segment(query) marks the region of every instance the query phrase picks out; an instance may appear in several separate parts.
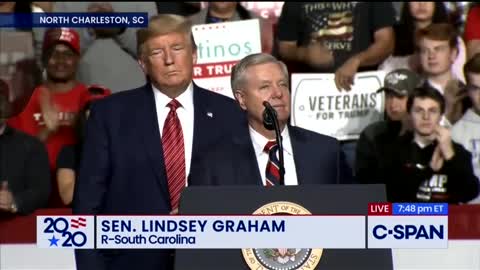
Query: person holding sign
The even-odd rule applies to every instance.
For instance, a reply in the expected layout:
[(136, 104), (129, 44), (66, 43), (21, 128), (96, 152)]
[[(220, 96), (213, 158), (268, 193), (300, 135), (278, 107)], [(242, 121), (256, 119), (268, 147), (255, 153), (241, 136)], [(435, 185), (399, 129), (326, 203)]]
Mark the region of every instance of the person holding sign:
[(248, 10), (239, 2), (208, 2), (208, 6), (190, 17), (193, 25), (197, 25), (215, 23), (219, 23), (254, 19), (258, 19), (260, 24), (261, 32), (261, 36), (262, 52), (271, 53), (273, 45), (273, 26), (268, 21)]
[(285, 2), (279, 19), (277, 32), (279, 41), (278, 52), (282, 60), (300, 63), (302, 72), (335, 73), (335, 83), (338, 89), (351, 90), (355, 74), (359, 71), (377, 70), (377, 65), (381, 63), (393, 52), (394, 44), (394, 37), (393, 26), (395, 22), (395, 12), (391, 3), (385, 2), (374, 3), (364, 2), (307, 2), (303, 3)]
[[(148, 83), (138, 88), (115, 94), (93, 103), (87, 124), (79, 170), (79, 179), (75, 183), (73, 203), (73, 213), (80, 215), (93, 214), (118, 214), (161, 215), (176, 214), (181, 194), (191, 167), (199, 157), (221, 138), (243, 130), (244, 115), (238, 106), (232, 99), (199, 87), (192, 81), (193, 67), (197, 59), (196, 47), (191, 31), (191, 23), (185, 18), (177, 15), (161, 14), (150, 18), (147, 28), (139, 29), (137, 33), (139, 64), (148, 78)], [(76, 250), (77, 269), (126, 269), (162, 270), (173, 269), (173, 258), (171, 250)]]
[[(284, 63), (270, 55), (261, 53), (248, 55), (233, 67), (231, 77), (231, 82), (234, 95), (241, 108), (246, 111), (248, 120), (247, 128), (249, 133), (236, 134), (216, 144), (215, 148), (203, 155), (201, 161), (192, 169), (189, 181), (189, 185), (259, 185), (270, 186), (274, 185), (325, 184), (346, 183), (351, 181), (351, 173), (346, 163), (338, 141), (334, 138), (289, 125), (291, 99), (289, 89), (288, 71)], [(268, 102), (276, 113), (282, 138), (285, 174), (283, 184), (280, 175), (280, 170), (279, 145), (277, 141), (275, 131), (268, 128), (267, 120), (264, 114), (265, 106), (264, 102)]]
[[(378, 65), (384, 61), (393, 51), (394, 45), (394, 37), (393, 26), (395, 22), (395, 12), (391, 3), (385, 2), (374, 3), (364, 2), (307, 2), (301, 3), (285, 2), (278, 23), (278, 51), (280, 58), (299, 67), (298, 73), (335, 73), (334, 81), (337, 89), (351, 91), (356, 73), (360, 71), (376, 71)], [(356, 143), (355, 139), (347, 141), (342, 141), (342, 149), (345, 153), (349, 165), (353, 170), (354, 164)]]

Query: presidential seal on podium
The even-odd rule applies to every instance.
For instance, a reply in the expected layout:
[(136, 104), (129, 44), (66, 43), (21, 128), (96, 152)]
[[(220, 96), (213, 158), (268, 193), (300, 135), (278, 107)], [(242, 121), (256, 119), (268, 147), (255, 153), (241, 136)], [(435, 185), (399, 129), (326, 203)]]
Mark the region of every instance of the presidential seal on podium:
[[(323, 249), (299, 248), (279, 248), (257, 249), (249, 248), (247, 249), (242, 249), (242, 253), (245, 260), (250, 269), (279, 270), (313, 269), (315, 269), (321, 258)], [(256, 215), (311, 215), (311, 212), (300, 205), (291, 202), (283, 201), (279, 201), (264, 205), (256, 210), (253, 214)]]

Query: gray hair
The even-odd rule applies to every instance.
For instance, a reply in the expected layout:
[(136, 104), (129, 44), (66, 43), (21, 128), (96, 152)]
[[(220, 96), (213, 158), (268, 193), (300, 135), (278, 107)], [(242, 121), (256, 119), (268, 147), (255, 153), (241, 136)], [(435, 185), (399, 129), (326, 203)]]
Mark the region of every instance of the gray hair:
[(287, 81), (289, 81), (288, 69), (284, 63), (273, 56), (269, 54), (263, 53), (252, 54), (247, 56), (240, 60), (237, 64), (233, 66), (231, 74), (231, 87), (234, 95), (236, 90), (238, 90), (244, 86), (245, 82), (245, 77), (246, 71), (249, 67), (269, 63), (273, 63), (279, 65), (281, 69), (284, 74)]

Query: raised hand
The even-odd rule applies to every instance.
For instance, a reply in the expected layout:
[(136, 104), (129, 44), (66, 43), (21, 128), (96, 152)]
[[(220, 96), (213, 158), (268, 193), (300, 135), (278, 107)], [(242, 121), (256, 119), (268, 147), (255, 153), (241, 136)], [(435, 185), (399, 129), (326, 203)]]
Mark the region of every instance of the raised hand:
[(53, 103), (50, 92), (47, 88), (42, 88), (40, 94), (40, 100), (39, 98), (42, 115), (46, 126), (46, 127), (49, 132), (54, 132), (58, 129), (60, 121), (59, 116), (59, 111), (56, 105)]
[(439, 149), (440, 149), (440, 153), (444, 160), (450, 160), (454, 155), (454, 151), (452, 142), (451, 138), (451, 134), (450, 130), (439, 125), (436, 129), (435, 132), (435, 139), (437, 140)]

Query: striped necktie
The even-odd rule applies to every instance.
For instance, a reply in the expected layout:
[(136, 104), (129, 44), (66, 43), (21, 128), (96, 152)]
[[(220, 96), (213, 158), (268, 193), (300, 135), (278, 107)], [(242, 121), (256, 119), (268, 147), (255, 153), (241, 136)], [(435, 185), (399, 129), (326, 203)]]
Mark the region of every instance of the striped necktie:
[(279, 171), (280, 166), (279, 165), (280, 163), (277, 157), (277, 153), (279, 148), (277, 143), (275, 142), (277, 141), (270, 141), (265, 145), (264, 149), (264, 153), (268, 153), (269, 157), (266, 168), (266, 186), (269, 186), (280, 185), (280, 169)]
[(168, 186), (170, 195), (170, 200), (172, 209), (177, 209), (181, 192), (185, 186), (186, 181), (185, 162), (184, 139), (181, 124), (176, 112), (177, 108), (182, 106), (177, 100), (174, 99), (166, 105), (170, 108), (170, 112), (168, 114), (163, 128), (162, 141), (165, 164), (168, 182)]

